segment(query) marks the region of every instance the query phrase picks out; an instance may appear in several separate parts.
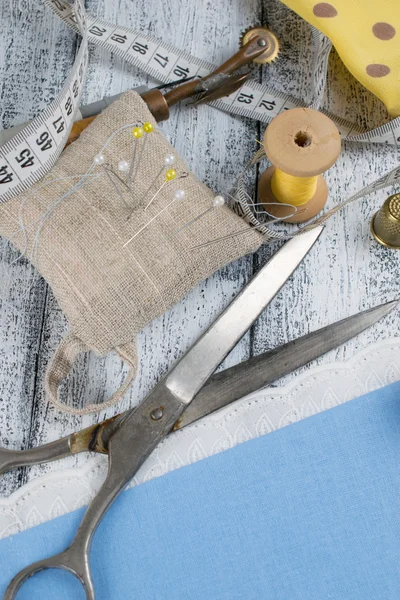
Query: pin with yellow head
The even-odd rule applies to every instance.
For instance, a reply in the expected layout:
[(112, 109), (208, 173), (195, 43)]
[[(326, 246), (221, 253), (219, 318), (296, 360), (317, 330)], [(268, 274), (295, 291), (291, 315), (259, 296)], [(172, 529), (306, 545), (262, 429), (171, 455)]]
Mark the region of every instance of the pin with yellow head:
[[(134, 139), (132, 155), (132, 159), (129, 167), (127, 179), (130, 188), (132, 186), (132, 182), (134, 181), (139, 170), (140, 166), (144, 153), (149, 134), (153, 133), (155, 128), (152, 122), (145, 122), (134, 127), (131, 132), (132, 136)], [(139, 154), (137, 156), (137, 149), (139, 142), (141, 146)]]

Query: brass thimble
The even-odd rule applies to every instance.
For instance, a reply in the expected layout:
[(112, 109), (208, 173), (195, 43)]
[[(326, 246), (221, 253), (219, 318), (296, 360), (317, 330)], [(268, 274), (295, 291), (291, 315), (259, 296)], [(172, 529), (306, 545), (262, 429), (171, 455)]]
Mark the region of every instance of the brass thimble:
[(389, 248), (396, 249), (400, 249), (400, 194), (396, 194), (391, 196), (387, 199), (382, 207), (373, 217), (371, 223), (371, 231), (376, 240), (381, 244)]

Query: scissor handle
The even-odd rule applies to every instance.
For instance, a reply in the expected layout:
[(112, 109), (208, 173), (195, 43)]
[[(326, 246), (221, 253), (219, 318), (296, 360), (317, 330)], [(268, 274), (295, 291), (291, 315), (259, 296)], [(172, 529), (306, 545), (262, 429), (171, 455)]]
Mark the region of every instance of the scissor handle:
[(75, 576), (81, 583), (85, 591), (87, 600), (95, 600), (94, 588), (91, 576), (88, 560), (85, 559), (85, 553), (80, 552), (73, 543), (67, 550), (50, 558), (39, 561), (21, 570), (13, 579), (8, 586), (2, 600), (14, 600), (20, 588), (26, 580), (35, 574), (43, 570), (52, 569), (61, 569), (69, 572)]
[(129, 412), (117, 415), (98, 424), (93, 425), (56, 441), (35, 448), (24, 450), (12, 450), (0, 448), (0, 475), (13, 468), (51, 462), (65, 457), (83, 452), (91, 451), (104, 454), (108, 454), (108, 443), (112, 436), (126, 417)]
[(108, 443), (109, 467), (107, 476), (100, 490), (89, 505), (71, 545), (65, 552), (27, 567), (15, 576), (7, 589), (3, 600), (14, 600), (19, 589), (27, 578), (44, 569), (57, 568), (69, 571), (79, 579), (85, 589), (87, 600), (95, 600), (95, 595), (90, 571), (89, 558), (90, 548), (94, 533), (108, 509), (120, 493), (134, 476), (139, 468), (157, 445), (172, 429), (186, 406), (164, 386), (162, 381), (137, 408), (121, 416), (119, 427)]
[(71, 455), (71, 450), (69, 442), (71, 436), (69, 436), (53, 442), (36, 448), (25, 450), (12, 450), (0, 448), (0, 475), (11, 469), (22, 466), (26, 466), (49, 462), (55, 460)]

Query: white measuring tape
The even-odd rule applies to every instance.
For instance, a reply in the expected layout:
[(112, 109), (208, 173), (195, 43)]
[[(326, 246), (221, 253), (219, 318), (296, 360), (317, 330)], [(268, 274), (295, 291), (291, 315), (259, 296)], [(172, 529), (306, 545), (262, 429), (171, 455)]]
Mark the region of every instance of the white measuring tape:
[(0, 202), (4, 202), (29, 187), (44, 176), (52, 168), (63, 149), (67, 141), (81, 98), (88, 59), (87, 24), (85, 9), (82, 0), (75, 0), (74, 11), (70, 5), (55, 1), (50, 4), (60, 12), (64, 21), (73, 26), (82, 36), (81, 45), (71, 72), (57, 98), (25, 128), (0, 148)]
[[(86, 15), (82, 0), (74, 0), (73, 5), (63, 0), (44, 0), (45, 4), (69, 26), (82, 36), (81, 46), (71, 71), (59, 95), (48, 107), (25, 128), (0, 148), (0, 202), (6, 201), (29, 187), (44, 176), (54, 165), (66, 143), (79, 106), (88, 58), (88, 42), (102, 46), (161, 82), (166, 83), (185, 77), (202, 77), (213, 71), (216, 66), (150, 36), (144, 35), (129, 28), (112, 24)], [(299, 106), (304, 106), (304, 102), (251, 80), (232, 95), (211, 103), (215, 107), (225, 111), (267, 123), (282, 111)], [(400, 142), (400, 117), (384, 125), (363, 134), (357, 126), (333, 115), (329, 115), (337, 125), (345, 141), (384, 143), (398, 146)], [(317, 108), (321, 101), (325, 85), (328, 60), (331, 44), (327, 38), (315, 30), (313, 34), (314, 49), (313, 99), (310, 105)], [(385, 176), (389, 185), (400, 178), (400, 167)], [(362, 192), (373, 191), (375, 183)], [(384, 187), (380, 179), (378, 187)]]

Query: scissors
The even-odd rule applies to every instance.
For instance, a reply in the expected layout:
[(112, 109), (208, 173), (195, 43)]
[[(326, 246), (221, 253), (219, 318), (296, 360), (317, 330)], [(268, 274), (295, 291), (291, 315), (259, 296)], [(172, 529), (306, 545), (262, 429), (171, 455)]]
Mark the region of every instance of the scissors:
[(13, 600), (27, 578), (44, 569), (64, 569), (77, 577), (83, 586), (88, 600), (95, 600), (95, 593), (90, 568), (89, 554), (94, 533), (108, 509), (158, 444), (172, 431), (183, 427), (309, 362), (359, 333), (391, 310), (398, 301), (379, 306), (322, 329), (211, 377), (215, 370), (278, 292), (312, 247), (322, 232), (322, 228), (316, 228), (292, 239), (283, 246), (259, 272), (163, 379), (158, 383), (139, 406), (102, 423), (88, 428), (55, 442), (36, 449), (21, 451), (0, 450), (0, 473), (21, 465), (30, 465), (57, 459), (84, 451), (93, 451), (109, 455), (108, 475), (98, 493), (89, 505), (71, 544), (64, 552), (37, 562), (23, 569), (13, 578), (4, 595), (4, 600)]

